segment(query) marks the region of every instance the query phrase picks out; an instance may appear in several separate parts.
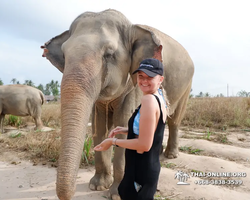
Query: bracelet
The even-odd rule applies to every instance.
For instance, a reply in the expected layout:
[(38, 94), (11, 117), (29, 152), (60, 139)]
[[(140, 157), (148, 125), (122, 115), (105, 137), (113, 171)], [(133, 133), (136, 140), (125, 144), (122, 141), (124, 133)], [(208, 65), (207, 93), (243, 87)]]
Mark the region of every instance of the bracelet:
[(117, 147), (119, 146), (115, 144), (117, 143), (116, 142), (118, 138), (113, 138), (112, 143), (112, 145), (116, 146)]

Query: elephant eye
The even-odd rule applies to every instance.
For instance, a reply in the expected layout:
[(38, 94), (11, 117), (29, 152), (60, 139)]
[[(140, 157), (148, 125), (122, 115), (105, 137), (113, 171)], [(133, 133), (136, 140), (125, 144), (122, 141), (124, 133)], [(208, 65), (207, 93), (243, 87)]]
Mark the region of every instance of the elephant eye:
[(110, 59), (114, 58), (114, 53), (115, 51), (111, 48), (107, 48), (104, 54), (104, 58), (106, 59)]

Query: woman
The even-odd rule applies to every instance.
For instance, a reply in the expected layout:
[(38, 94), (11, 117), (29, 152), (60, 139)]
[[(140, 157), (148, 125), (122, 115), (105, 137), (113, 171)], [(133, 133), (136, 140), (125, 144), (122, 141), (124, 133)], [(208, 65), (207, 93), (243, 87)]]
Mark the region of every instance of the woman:
[[(126, 149), (125, 156), (125, 171), (123, 179), (118, 188), (121, 199), (126, 200), (153, 200), (156, 190), (161, 166), (159, 160), (159, 155), (162, 145), (165, 126), (165, 122), (167, 117), (166, 101), (165, 101), (161, 90), (159, 89), (164, 79), (163, 74), (163, 65), (159, 60), (151, 58), (150, 59), (146, 59), (141, 62), (139, 67), (133, 74), (137, 73), (137, 82), (139, 87), (143, 93), (143, 96), (141, 100), (141, 104), (135, 111), (128, 123), (128, 128), (122, 127), (117, 127), (111, 131), (108, 138), (94, 148), (95, 151), (104, 151), (110, 148), (112, 144)], [(118, 134), (127, 134), (127, 139), (120, 139), (113, 137)]]

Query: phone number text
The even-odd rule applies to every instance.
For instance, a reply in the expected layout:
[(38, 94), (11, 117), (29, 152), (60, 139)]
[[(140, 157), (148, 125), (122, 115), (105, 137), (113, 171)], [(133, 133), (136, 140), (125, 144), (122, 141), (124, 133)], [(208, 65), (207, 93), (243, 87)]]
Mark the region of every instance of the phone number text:
[(243, 181), (241, 180), (195, 180), (194, 183), (198, 185), (242, 185), (243, 183)]

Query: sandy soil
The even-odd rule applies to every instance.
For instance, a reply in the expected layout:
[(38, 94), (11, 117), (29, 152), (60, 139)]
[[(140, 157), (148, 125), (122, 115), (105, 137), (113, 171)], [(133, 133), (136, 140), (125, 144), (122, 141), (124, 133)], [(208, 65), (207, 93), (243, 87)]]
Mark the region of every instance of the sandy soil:
[[(166, 159), (162, 154), (161, 159), (162, 167), (159, 180), (157, 193), (155, 199), (191, 200), (250, 200), (250, 133), (246, 131), (240, 131), (226, 132), (226, 144), (215, 142), (218, 135), (223, 139), (223, 135), (219, 133), (214, 133), (210, 137), (204, 130), (190, 132), (182, 130), (180, 136), (180, 142), (179, 146), (184, 150), (189, 150), (193, 153), (181, 152), (177, 159)], [(47, 165), (38, 165), (34, 166), (30, 161), (22, 159), (24, 152), (12, 152), (8, 150), (0, 142), (0, 200), (54, 200), (58, 199), (55, 191), (56, 169)], [(85, 199), (102, 200), (108, 199), (108, 191), (91, 191), (88, 187), (88, 182), (94, 174), (94, 167), (91, 166), (85, 169), (79, 169), (76, 192), (73, 200), (81, 200)], [(207, 173), (217, 173), (221, 172), (226, 173), (242, 173), (243, 177), (196, 177), (192, 176), (192, 172)], [(183, 184), (179, 184), (181, 180), (177, 173), (180, 171), (190, 176), (186, 179), (182, 180)], [(201, 185), (194, 183), (204, 180)], [(238, 181), (242, 181), (242, 184), (234, 184)], [(167, 139), (167, 131), (166, 129), (165, 143)], [(211, 140), (200, 139), (205, 137)], [(5, 137), (3, 133), (0, 137)], [(210, 181), (207, 186), (206, 181)]]

